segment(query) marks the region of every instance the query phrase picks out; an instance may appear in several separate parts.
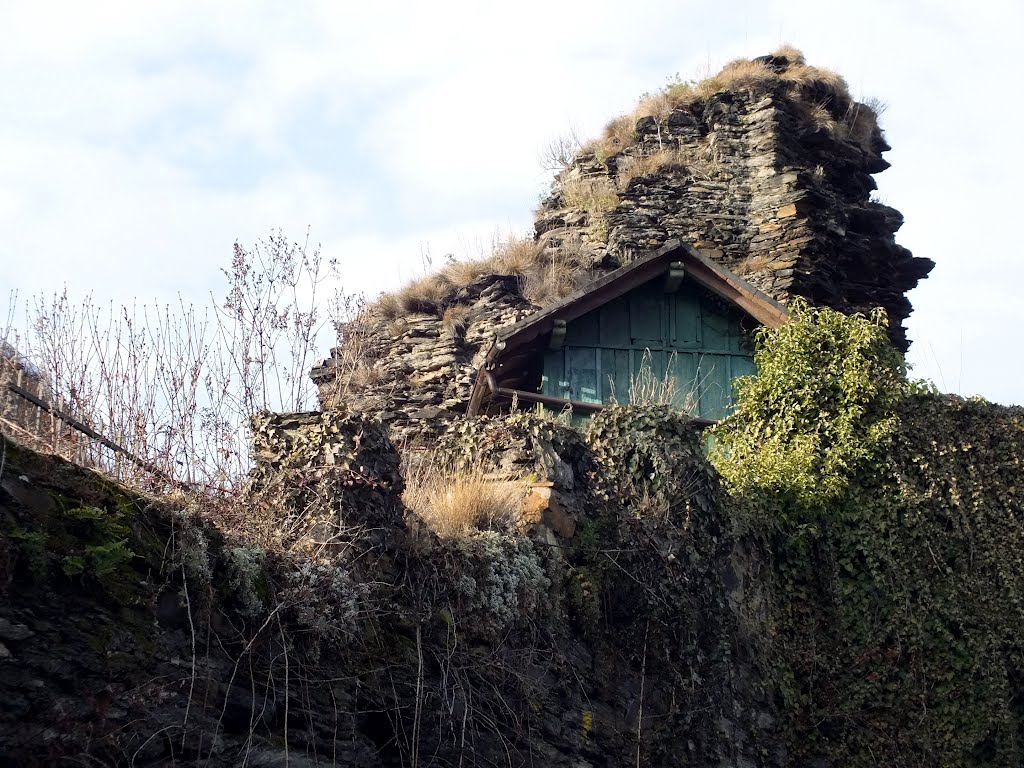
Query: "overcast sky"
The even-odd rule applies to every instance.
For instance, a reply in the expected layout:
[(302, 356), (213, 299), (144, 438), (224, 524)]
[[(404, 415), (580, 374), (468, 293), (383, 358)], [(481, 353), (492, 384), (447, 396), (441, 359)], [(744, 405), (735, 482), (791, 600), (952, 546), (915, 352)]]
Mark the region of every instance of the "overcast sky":
[(859, 97), (878, 97), (890, 105), (882, 118), (893, 168), (877, 176), (882, 199), (906, 215), (898, 242), (938, 263), (930, 278), (910, 295), (913, 371), (947, 391), (1024, 404), (1020, 240), (1021, 112), (1023, 3), (1018, 0), (867, 0), (833, 3), (822, 0), (570, 2), (235, 2), (21, 2), (0, 0), (0, 312), (11, 288), (25, 295), (63, 290), (118, 301), (184, 298), (198, 303), (223, 287), (217, 267), (228, 264), (234, 240), (250, 245), (278, 226), (293, 240), (309, 236), (340, 263), (346, 289), (374, 295), (422, 272), (422, 253), (472, 255), (497, 232), (527, 232), (546, 179), (537, 158), (547, 141), (571, 128), (588, 137), (674, 74), (696, 78), (739, 56), (757, 56), (789, 41), (804, 51), (810, 64), (837, 69)]

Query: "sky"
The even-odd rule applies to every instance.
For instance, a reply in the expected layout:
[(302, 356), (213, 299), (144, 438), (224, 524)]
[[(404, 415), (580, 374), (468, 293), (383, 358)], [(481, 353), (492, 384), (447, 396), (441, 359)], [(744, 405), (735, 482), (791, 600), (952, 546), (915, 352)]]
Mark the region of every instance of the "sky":
[(572, 130), (586, 138), (677, 74), (686, 80), (708, 74), (733, 58), (758, 56), (788, 42), (803, 50), (809, 63), (839, 70), (856, 96), (882, 99), (891, 168), (877, 177), (881, 199), (906, 216), (897, 242), (938, 263), (931, 276), (909, 295), (916, 310), (909, 320), (912, 373), (947, 391), (1008, 404), (1024, 404), (1021, 290), (1024, 268), (1017, 234), (1023, 147), (1016, 137), (1024, 118), (1018, 92), (1024, 69), (1017, 39), (1024, 26), (1024, 5), (1017, 0), (861, 0), (855, 3), (822, 0), (570, 2), (291, 2), (158, 0), (92, 3), (0, 0), (0, 287), (0, 321), (12, 290), (25, 297), (62, 291), (103, 301), (202, 302), (224, 289), (220, 268), (228, 266), (234, 241), (250, 246), (279, 228), (291, 239), (318, 242), (325, 257), (338, 259), (343, 289), (373, 297), (423, 273), (426, 256), (478, 257), (495, 236), (529, 233), (535, 208), (550, 179), (538, 159), (549, 141)]

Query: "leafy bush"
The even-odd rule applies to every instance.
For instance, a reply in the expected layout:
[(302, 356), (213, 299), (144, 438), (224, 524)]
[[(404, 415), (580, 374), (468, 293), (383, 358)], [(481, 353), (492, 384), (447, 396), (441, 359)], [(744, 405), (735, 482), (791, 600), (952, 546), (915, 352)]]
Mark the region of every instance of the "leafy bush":
[(670, 513), (685, 510), (688, 518), (695, 492), (700, 489), (708, 471), (701, 446), (699, 431), (693, 428), (688, 417), (664, 405), (612, 406), (594, 415), (587, 426), (586, 438), (599, 468), (594, 477), (595, 492), (605, 501), (614, 500), (630, 509), (634, 514), (668, 517)]
[(778, 520), (777, 515), (824, 510), (845, 491), (851, 475), (862, 462), (878, 455), (891, 439), (898, 424), (894, 409), (909, 392), (903, 360), (888, 340), (885, 310), (875, 309), (869, 318), (860, 315), (848, 316), (827, 308), (814, 308), (799, 300), (791, 307), (793, 321), (775, 330), (761, 329), (755, 357), (759, 375), (738, 380), (736, 412), (717, 427), (711, 458), (732, 491), (740, 497), (754, 493), (762, 503), (771, 498), (771, 507), (754, 511)]

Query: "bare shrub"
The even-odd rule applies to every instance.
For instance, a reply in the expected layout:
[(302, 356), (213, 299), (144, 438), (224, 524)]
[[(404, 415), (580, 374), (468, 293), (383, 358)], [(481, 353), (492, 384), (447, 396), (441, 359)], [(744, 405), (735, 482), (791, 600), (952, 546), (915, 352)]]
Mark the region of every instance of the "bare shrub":
[(583, 146), (583, 142), (574, 128), (555, 137), (542, 148), (539, 154), (539, 162), (542, 169), (546, 171), (557, 173), (569, 168)]
[(480, 465), (457, 469), (451, 465), (434, 463), (428, 458), (409, 454), (405, 467), (405, 488), (403, 499), (405, 506), (420, 518), (438, 535), (444, 538), (457, 538), (478, 530), (508, 530), (516, 527), (522, 518), (529, 485), (525, 479), (495, 477), (487, 474)]
[[(331, 394), (325, 399), (334, 404), (345, 402), (352, 394), (382, 384), (387, 378), (379, 363), (381, 340), (377, 337), (368, 321), (371, 309), (367, 308), (352, 320), (337, 327), (338, 342), (331, 355), (331, 375), (330, 386), (325, 390)], [(389, 326), (406, 324), (405, 318), (397, 318), (389, 322)]]
[[(101, 469), (126, 482), (154, 489), (182, 484), (232, 493), (239, 488), (250, 466), (248, 431), (250, 415), (260, 410), (303, 410), (314, 403), (316, 391), (308, 376), (322, 331), (330, 327), (330, 318), (319, 309), (324, 281), (334, 273), (334, 262), (325, 261), (317, 248), (290, 241), (277, 231), (251, 249), (235, 244), (229, 269), (222, 270), (227, 280), (227, 298), (204, 310), (185, 305), (115, 307), (97, 304), (89, 297), (75, 304), (66, 293), (25, 303), (25, 330), (18, 335), (10, 321), (4, 336), (17, 339), (23, 353), (47, 379), (47, 400), (82, 426), (103, 435), (106, 442), (93, 439), (52, 418), (49, 449)], [(337, 321), (354, 312), (362, 300), (340, 293), (330, 307)]]

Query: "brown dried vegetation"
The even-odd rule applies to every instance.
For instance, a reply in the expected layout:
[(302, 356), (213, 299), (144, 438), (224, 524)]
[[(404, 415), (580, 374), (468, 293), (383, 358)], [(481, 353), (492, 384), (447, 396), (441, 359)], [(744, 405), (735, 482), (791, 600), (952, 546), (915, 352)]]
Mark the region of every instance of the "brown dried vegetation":
[[(786, 94), (793, 102), (807, 106), (802, 115), (817, 129), (826, 123), (824, 115), (814, 107), (823, 106), (829, 114), (828, 130), (838, 137), (854, 141), (867, 149), (875, 128), (862, 110), (849, 113), (854, 104), (847, 82), (833, 70), (807, 65), (803, 54), (792, 46), (784, 45), (769, 55), (775, 62), (764, 59), (737, 59), (726, 64), (717, 74), (699, 81), (671, 83), (662, 90), (642, 97), (635, 110), (610, 122), (601, 138), (585, 146), (583, 151), (592, 153), (601, 163), (636, 144), (636, 123), (644, 117), (652, 117), (663, 123), (675, 110), (695, 110), (712, 96), (723, 91), (739, 91), (762, 92), (779, 85), (784, 86)], [(861, 125), (849, 125), (850, 119), (860, 114)]]
[(479, 530), (508, 530), (517, 526), (523, 516), (524, 504), (529, 488), (526, 480), (517, 478), (496, 478), (487, 474), (481, 466), (459, 469), (433, 462), (426, 458), (409, 455), (404, 470), (405, 479), (404, 504), (441, 538), (455, 538)]
[(539, 262), (543, 248), (542, 244), (531, 238), (522, 238), (513, 236), (498, 244), (491, 259), (496, 274), (523, 276), (536, 266)]
[(454, 292), (454, 285), (444, 272), (420, 278), (408, 284), (398, 291), (397, 295), (398, 303), (405, 314), (440, 314), (446, 302), (450, 300)]
[(465, 305), (457, 304), (448, 308), (445, 312), (442, 319), (442, 328), (447, 335), (453, 339), (461, 338), (468, 324), (472, 311), (470, 307)]

